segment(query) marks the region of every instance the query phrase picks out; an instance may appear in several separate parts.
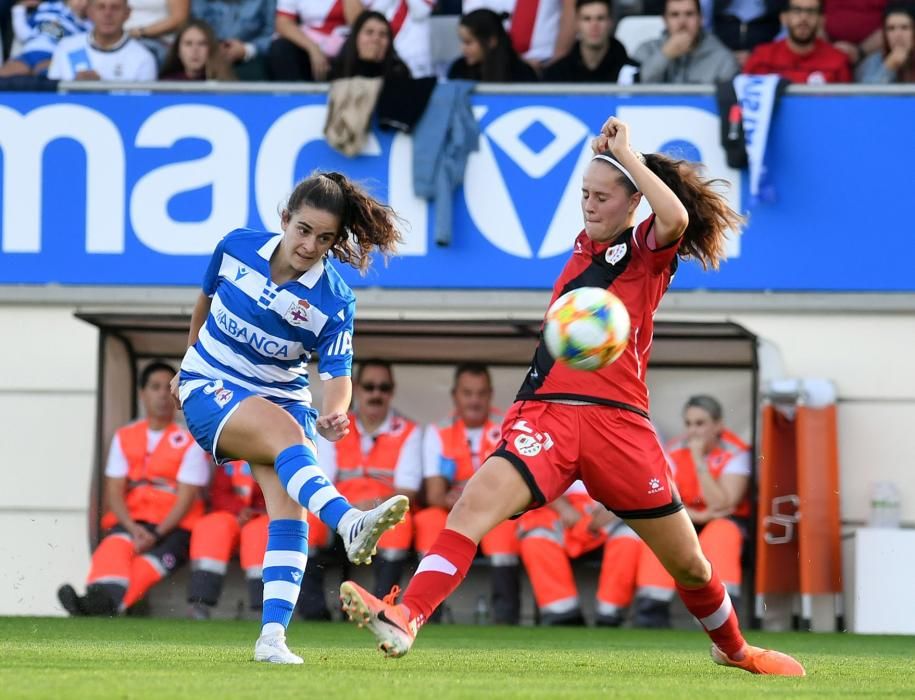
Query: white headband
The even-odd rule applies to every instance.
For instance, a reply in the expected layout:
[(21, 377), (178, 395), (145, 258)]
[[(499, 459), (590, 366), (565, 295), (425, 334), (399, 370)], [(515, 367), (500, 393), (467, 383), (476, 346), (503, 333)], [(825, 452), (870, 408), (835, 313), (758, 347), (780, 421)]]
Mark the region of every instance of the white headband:
[[(594, 155), (593, 161), (599, 159), (608, 162), (624, 174), (626, 177), (633, 185), (636, 189), (636, 191), (640, 191), (639, 187), (631, 173), (617, 160), (607, 155), (601, 154)], [(641, 154), (638, 155), (642, 161)]]

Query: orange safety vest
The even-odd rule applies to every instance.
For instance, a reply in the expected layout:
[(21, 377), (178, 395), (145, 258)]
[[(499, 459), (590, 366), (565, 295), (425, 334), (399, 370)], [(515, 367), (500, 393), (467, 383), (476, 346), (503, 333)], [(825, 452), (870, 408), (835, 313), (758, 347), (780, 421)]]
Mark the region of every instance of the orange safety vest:
[[(674, 441), (669, 448), (669, 454), (675, 466), (675, 481), (682, 501), (686, 506), (699, 510), (705, 509), (706, 505), (702, 498), (702, 493), (698, 475), (691, 453), (687, 445), (686, 438), (682, 437)], [(720, 435), (718, 444), (706, 457), (707, 469), (714, 480), (718, 479), (731, 459), (750, 448), (737, 435), (726, 429)], [(739, 517), (748, 517), (750, 513), (749, 497), (745, 496), (735, 509), (733, 515)]]
[[(174, 423), (167, 426), (156, 448), (150, 454), (147, 449), (148, 420), (139, 420), (118, 430), (117, 434), (128, 465), (126, 503), (127, 509), (133, 519), (157, 524), (163, 521), (176, 502), (178, 485), (177, 477), (184, 455), (194, 443), (189, 433)], [(189, 530), (204, 511), (203, 501), (198, 497), (177, 527)]]
[(262, 493), (251, 471), (250, 465), (241, 459), (223, 464), (217, 467), (210, 485), (210, 510), (215, 511), (227, 511), (237, 515), (244, 508), (251, 508), (261, 511), (265, 511), (265, 505)]
[(368, 479), (380, 482), (393, 493), (395, 486), (395, 472), (404, 444), (417, 427), (415, 423), (397, 414), (392, 416), (389, 430), (376, 436), (371, 449), (367, 454), (362, 451), (362, 442), (355, 415), (350, 413), (350, 433), (336, 442), (337, 478), (338, 483), (359, 479)]
[(493, 453), (501, 441), (501, 414), (496, 411), (491, 411), (489, 418), (483, 426), (481, 443), (478, 456), (479, 461), (475, 466), (464, 422), (455, 416), (435, 427), (440, 437), (442, 445), (442, 453), (440, 457), (442, 464), (441, 472), (445, 475), (449, 473), (455, 475), (448, 480), (454, 485), (463, 486), (487, 457)]

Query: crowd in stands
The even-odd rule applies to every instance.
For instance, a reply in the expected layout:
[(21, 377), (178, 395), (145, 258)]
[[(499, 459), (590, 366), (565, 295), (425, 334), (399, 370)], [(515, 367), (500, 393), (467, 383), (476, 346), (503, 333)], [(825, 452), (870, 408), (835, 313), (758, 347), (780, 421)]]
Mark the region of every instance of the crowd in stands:
[[(151, 588), (189, 560), (191, 571), (187, 594), (189, 618), (208, 619), (219, 601), (231, 559), (237, 555), (245, 579), (250, 609), (260, 609), (263, 599), (262, 568), (268, 533), (265, 501), (247, 463), (235, 461), (216, 466), (178, 423), (168, 387), (175, 370), (163, 362), (152, 362), (140, 375), (140, 399), (145, 416), (117, 430), (105, 466), (105, 510), (102, 539), (94, 552), (84, 594), (68, 584), (58, 589), (59, 602), (72, 615), (112, 616), (125, 613), (143, 599)], [(451, 392), (453, 411), (442, 421), (422, 426), (395, 409), (396, 384), (393, 366), (383, 360), (367, 360), (356, 368), (350, 433), (336, 443), (318, 439), (319, 464), (354, 507), (368, 509), (397, 493), (411, 500), (411, 509), (404, 521), (381, 538), (372, 568), (375, 594), (382, 596), (403, 580), (408, 565), (429, 550), (471, 475), (500, 443), (502, 415), (492, 404), (493, 384), (487, 366), (470, 362), (456, 367)], [(497, 624), (518, 624), (521, 619), (521, 577), (526, 573), (533, 592), (537, 620), (544, 625), (585, 624), (571, 561), (587, 555), (600, 564), (595, 624), (609, 626), (623, 625), (628, 608), (634, 626), (670, 627), (669, 605), (675, 592), (673, 579), (632, 529), (589, 496), (581, 482), (575, 482), (560, 499), (498, 525), (480, 542), (480, 560), (487, 564), (491, 590), (488, 619)], [(743, 544), (751, 511), (747, 493), (752, 474), (749, 447), (725, 426), (722, 405), (710, 395), (691, 396), (683, 408), (684, 434), (668, 443), (669, 460), (681, 499), (699, 534), (700, 544), (735, 598), (740, 597)], [(309, 554), (297, 608), (301, 617), (311, 620), (333, 620), (324, 579), (325, 567), (345, 560), (336, 535), (309, 513)]]
[(664, 31), (633, 49), (631, 56), (614, 36), (619, 17), (611, 0), (463, 0), (457, 31), (461, 53), (443, 65), (433, 64), (431, 17), (434, 12), (458, 10), (455, 2), (428, 0), (0, 0), (1, 79), (36, 76), (65, 80), (225, 80), (326, 81), (356, 76), (461, 79), (486, 82), (581, 82), (675, 84), (711, 83), (728, 80), (738, 73), (779, 75), (794, 83), (915, 83), (915, 0), (644, 0), (640, 12), (662, 16)]

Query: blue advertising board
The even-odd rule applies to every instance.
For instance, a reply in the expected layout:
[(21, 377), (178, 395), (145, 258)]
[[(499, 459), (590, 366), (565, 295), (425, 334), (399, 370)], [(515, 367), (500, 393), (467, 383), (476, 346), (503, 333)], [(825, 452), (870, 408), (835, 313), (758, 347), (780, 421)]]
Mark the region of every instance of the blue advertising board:
[(781, 102), (770, 133), (764, 198), (750, 200), (745, 174), (728, 168), (720, 145), (717, 110), (712, 97), (683, 95), (481, 94), (472, 98), (482, 133), (480, 150), (470, 158), (463, 187), (453, 195), (453, 242), (443, 248), (434, 243), (434, 205), (414, 197), (412, 189), (412, 138), (374, 129), (361, 156), (348, 159), (324, 143), (325, 95), (181, 95), (155, 94), (0, 95), (0, 284), (49, 283), (68, 285), (197, 285), (214, 244), (229, 230), (241, 226), (278, 230), (278, 212), (296, 180), (315, 169), (336, 169), (365, 182), (400, 213), (406, 224), (403, 254), (361, 277), (353, 271), (345, 273), (354, 287), (539, 289), (550, 287), (581, 227), (579, 176), (588, 159), (590, 138), (613, 113), (631, 124), (633, 146), (643, 151), (662, 151), (703, 161), (710, 176), (731, 180), (730, 202), (751, 217), (743, 236), (730, 242), (729, 258), (718, 272), (704, 272), (694, 264), (682, 265), (674, 284), (680, 290), (915, 291), (915, 268), (908, 254), (915, 227), (910, 211), (915, 183), (910, 157), (915, 151), (915, 100), (907, 95), (833, 96), (789, 95)]

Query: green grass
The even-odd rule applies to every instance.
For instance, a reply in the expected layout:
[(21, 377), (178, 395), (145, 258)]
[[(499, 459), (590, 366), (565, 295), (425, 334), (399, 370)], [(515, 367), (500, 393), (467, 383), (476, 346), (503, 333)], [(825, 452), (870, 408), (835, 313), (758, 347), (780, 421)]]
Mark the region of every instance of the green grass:
[(326, 698), (434, 698), (649, 698), (797, 698), (831, 696), (882, 697), (915, 697), (915, 638), (811, 634), (749, 634), (750, 641), (793, 653), (806, 665), (807, 678), (763, 678), (715, 666), (708, 657), (706, 640), (701, 633), (664, 631), (427, 626), (412, 654), (400, 660), (386, 660), (372, 648), (370, 634), (346, 624), (292, 624), (289, 637), (290, 647), (305, 657), (305, 666), (283, 667), (249, 662), (258, 625), (251, 622), (191, 622), (182, 620), (1, 618), (0, 623), (0, 698), (53, 698), (57, 700), (88, 698), (174, 698), (230, 700), (236, 698), (322, 700)]

